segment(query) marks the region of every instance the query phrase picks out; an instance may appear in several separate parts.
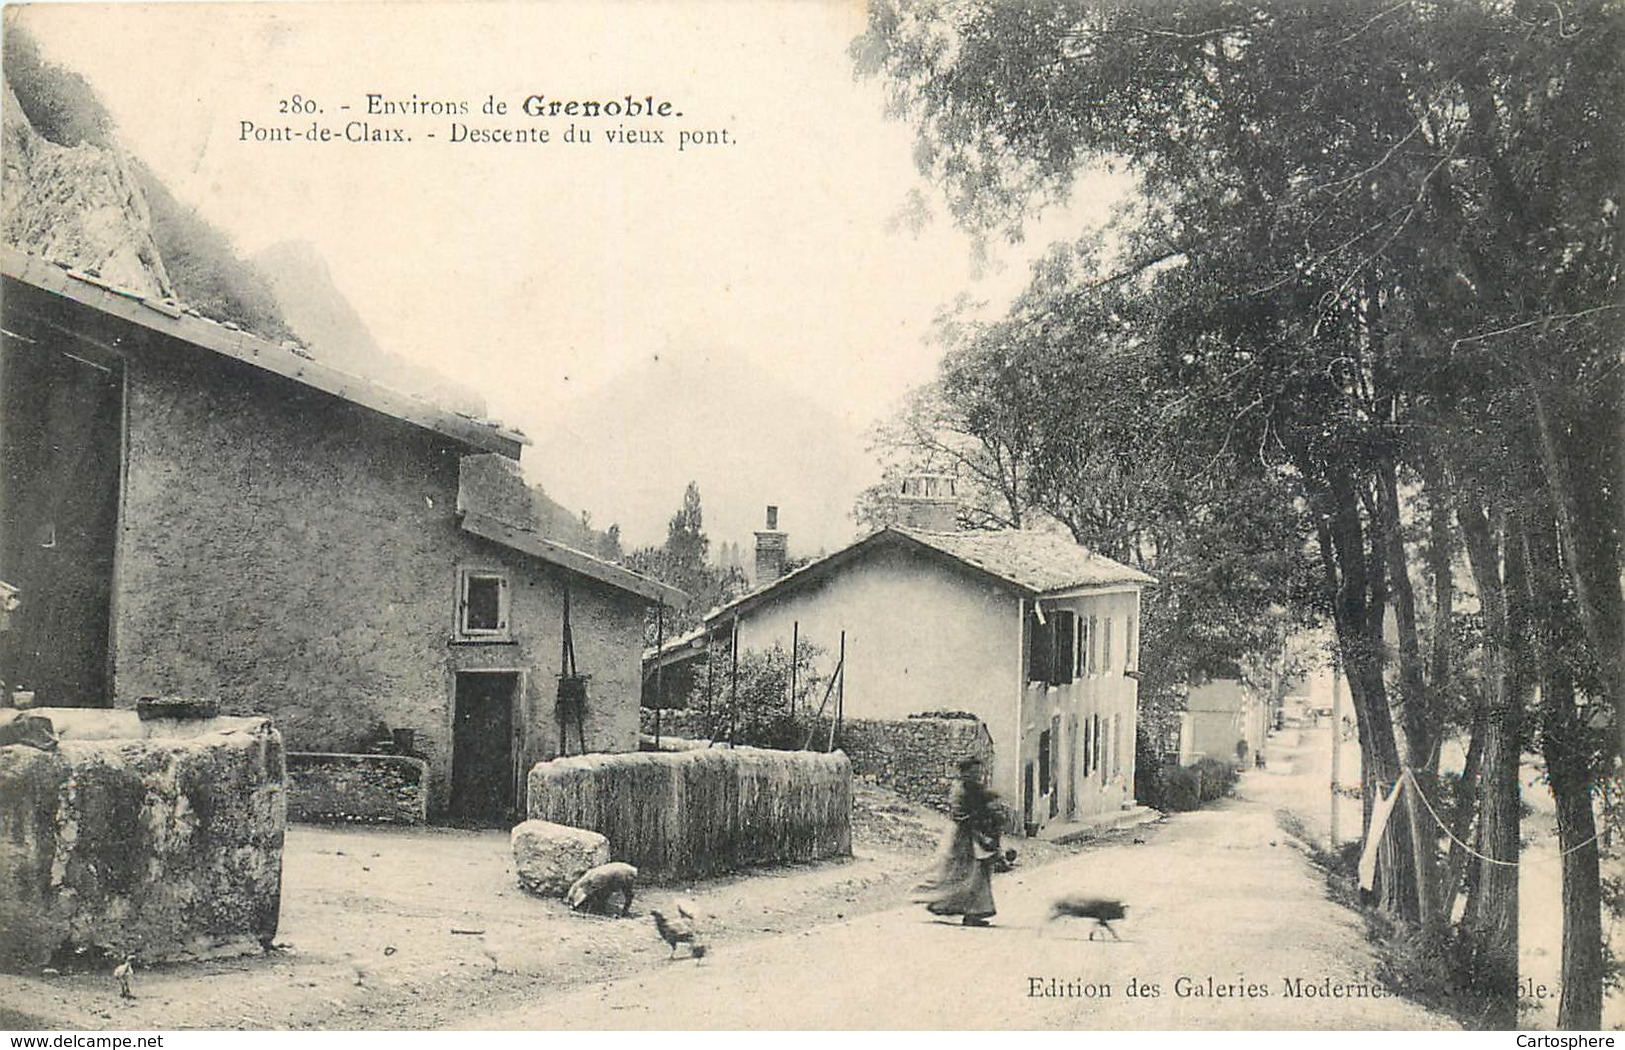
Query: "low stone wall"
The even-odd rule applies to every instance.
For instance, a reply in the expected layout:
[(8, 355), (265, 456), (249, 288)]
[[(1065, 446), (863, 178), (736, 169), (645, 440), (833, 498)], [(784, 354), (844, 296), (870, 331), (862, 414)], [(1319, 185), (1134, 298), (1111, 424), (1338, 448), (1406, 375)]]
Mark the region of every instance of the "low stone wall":
[(838, 746), (850, 757), (855, 774), (867, 777), (909, 799), (946, 812), (959, 759), (970, 756), (979, 757), (990, 770), (996, 762), (992, 740), (983, 722), (973, 719), (911, 718), (899, 720), (845, 719), (838, 733)]
[[(854, 775), (870, 778), (912, 800), (946, 811), (958, 760), (968, 756), (980, 757), (991, 770), (995, 761), (992, 739), (982, 721), (969, 718), (910, 718), (898, 720), (843, 719), (836, 745), (850, 758)], [(661, 713), (662, 748), (684, 746), (667, 744), (668, 738), (704, 737), (702, 713), (688, 710), (669, 710)], [(828, 718), (814, 725), (812, 720), (806, 721), (815, 749), (825, 746), (830, 739)], [(642, 713), (644, 734), (652, 734), (653, 712), (645, 708)]]
[(28, 712), (51, 720), (52, 734), (42, 747), (23, 742), (0, 748), (0, 969), (15, 972), (132, 955), (142, 962), (256, 949), (274, 940), (279, 920), (282, 852), (286, 824), (284, 755), (280, 735), (264, 717), (142, 720), (131, 710), (42, 708)]
[[(659, 721), (662, 740), (669, 737), (703, 740), (709, 741), (710, 737), (706, 729), (702, 712), (686, 709), (671, 709), (661, 711)], [(654, 709), (640, 707), (640, 734), (653, 737), (656, 722)]]
[(428, 789), (427, 763), (424, 759), (395, 755), (290, 752), (287, 756), (289, 820), (314, 823), (421, 824), (427, 823)]
[(609, 840), (612, 858), (634, 864), (647, 877), (694, 878), (756, 865), (851, 855), (851, 764), (843, 754), (715, 748), (700, 750), (581, 756), (536, 764), (528, 777), (528, 817), (599, 832)]

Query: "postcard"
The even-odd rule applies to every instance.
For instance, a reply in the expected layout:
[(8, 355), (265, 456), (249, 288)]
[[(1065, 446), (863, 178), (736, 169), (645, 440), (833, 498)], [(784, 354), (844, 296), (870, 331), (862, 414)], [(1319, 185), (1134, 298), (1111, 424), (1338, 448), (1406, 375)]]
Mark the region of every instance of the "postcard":
[(430, 2), (22, 4), (4, 10), (4, 353), (0, 355), (0, 1021), (19, 1032), (827, 1030), (1291, 1032), (1616, 1029), (1625, 1021), (1608, 947), (1620, 943), (1619, 581), (1606, 450), (1617, 456), (1617, 159), (1598, 109), (1620, 16), (1612, 6), (1208, 3)]

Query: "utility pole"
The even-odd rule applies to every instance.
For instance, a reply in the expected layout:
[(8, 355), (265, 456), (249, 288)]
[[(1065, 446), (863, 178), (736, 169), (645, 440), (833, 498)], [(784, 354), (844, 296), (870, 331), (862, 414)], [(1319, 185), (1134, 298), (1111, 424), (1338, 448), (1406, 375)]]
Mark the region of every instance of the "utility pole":
[(1332, 657), (1332, 741), (1331, 776), (1330, 846), (1334, 851), (1339, 843), (1339, 797), (1338, 792), (1341, 774), (1342, 707), (1340, 661), (1339, 655), (1334, 651)]

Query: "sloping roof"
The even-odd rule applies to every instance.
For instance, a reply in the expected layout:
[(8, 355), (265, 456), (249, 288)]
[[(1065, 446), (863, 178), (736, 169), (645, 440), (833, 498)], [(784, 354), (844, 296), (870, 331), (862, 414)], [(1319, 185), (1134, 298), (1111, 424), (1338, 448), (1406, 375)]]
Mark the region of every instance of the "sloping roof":
[(791, 590), (826, 577), (876, 550), (889, 546), (903, 546), (999, 585), (1022, 597), (1030, 598), (1084, 589), (1124, 586), (1138, 587), (1158, 582), (1152, 576), (1093, 552), (1063, 537), (1017, 530), (942, 533), (890, 526), (809, 564), (712, 611), (705, 619), (708, 625), (740, 613)]
[(522, 433), (499, 424), (450, 411), (422, 399), (391, 390), (373, 380), (342, 371), (313, 359), (302, 350), (281, 346), (237, 328), (187, 312), (181, 303), (144, 296), (7, 246), (0, 248), (0, 272), (17, 282), (124, 321), (293, 380), (304, 385), (479, 448), (515, 459), (529, 439)]
[(1063, 536), (1019, 530), (984, 531), (928, 532), (902, 528), (896, 530), (921, 543), (1037, 595), (1083, 588), (1126, 584), (1143, 585), (1157, 582), (1152, 576), (1094, 552)]
[(678, 636), (667, 639), (659, 648), (647, 647), (643, 650), (642, 658), (647, 675), (656, 664), (662, 666), (669, 666), (705, 656), (705, 643), (711, 632), (704, 624)]
[(596, 580), (611, 587), (639, 595), (650, 601), (676, 605), (686, 601), (688, 596), (678, 589), (549, 539), (538, 534), (470, 510), (462, 515), (461, 526), (464, 531)]

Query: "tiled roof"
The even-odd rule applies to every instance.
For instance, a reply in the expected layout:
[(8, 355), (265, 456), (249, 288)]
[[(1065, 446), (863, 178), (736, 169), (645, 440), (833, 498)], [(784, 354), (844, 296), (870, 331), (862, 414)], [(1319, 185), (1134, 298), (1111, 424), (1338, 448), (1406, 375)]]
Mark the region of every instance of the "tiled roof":
[(295, 345), (280, 346), (231, 324), (206, 318), (175, 302), (142, 295), (9, 247), (0, 248), (0, 271), (13, 280), (105, 314), (262, 369), (423, 428), (433, 430), (477, 448), (516, 459), (529, 438), (497, 423), (446, 409), (415, 396), (394, 391), (369, 378), (357, 376), (312, 359), (308, 351)]
[(941, 533), (890, 526), (759, 588), (709, 613), (705, 621), (710, 625), (801, 585), (825, 577), (884, 545), (905, 545), (1006, 586), (1024, 597), (1035, 597), (1088, 588), (1156, 584), (1155, 577), (1095, 553), (1062, 536), (1015, 530)]
[(465, 512), (459, 524), (464, 531), (596, 580), (608, 586), (640, 596), (649, 601), (675, 605), (685, 602), (688, 597), (683, 591), (591, 555), (566, 546), (541, 535), (475, 512)]
[(1030, 591), (1041, 594), (1086, 587), (1155, 583), (1155, 577), (1096, 553), (1063, 536), (1020, 530), (935, 532), (898, 528), (898, 532), (989, 574)]

